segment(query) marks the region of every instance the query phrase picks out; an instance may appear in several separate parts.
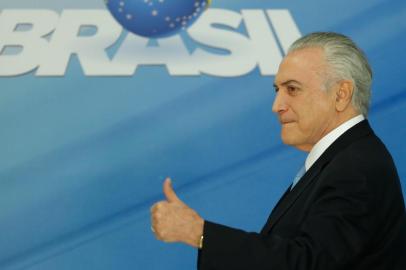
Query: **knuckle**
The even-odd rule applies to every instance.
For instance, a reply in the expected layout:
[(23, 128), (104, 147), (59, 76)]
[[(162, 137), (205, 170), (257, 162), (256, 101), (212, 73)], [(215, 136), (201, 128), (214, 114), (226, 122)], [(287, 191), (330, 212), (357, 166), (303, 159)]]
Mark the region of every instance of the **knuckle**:
[(156, 203), (156, 207), (155, 207), (157, 211), (161, 211), (164, 207), (164, 205), (165, 203), (161, 201), (161, 202)]

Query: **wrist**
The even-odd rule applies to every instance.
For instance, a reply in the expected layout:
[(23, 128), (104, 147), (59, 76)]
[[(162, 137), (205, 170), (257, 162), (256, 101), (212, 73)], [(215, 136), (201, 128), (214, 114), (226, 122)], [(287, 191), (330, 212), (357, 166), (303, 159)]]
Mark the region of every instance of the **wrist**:
[(196, 248), (201, 249), (203, 245), (203, 235), (204, 221), (203, 219), (199, 217), (199, 218), (195, 224), (194, 226), (193, 233), (189, 236), (191, 236), (189, 244), (190, 245)]

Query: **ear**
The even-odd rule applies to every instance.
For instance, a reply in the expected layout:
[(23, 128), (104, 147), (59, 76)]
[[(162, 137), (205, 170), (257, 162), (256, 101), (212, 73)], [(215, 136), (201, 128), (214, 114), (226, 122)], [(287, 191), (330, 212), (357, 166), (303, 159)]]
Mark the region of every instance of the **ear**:
[(336, 95), (335, 106), (337, 111), (339, 112), (343, 112), (351, 104), (354, 88), (353, 82), (349, 80), (342, 80), (341, 82), (340, 80), (338, 87), (336, 91)]

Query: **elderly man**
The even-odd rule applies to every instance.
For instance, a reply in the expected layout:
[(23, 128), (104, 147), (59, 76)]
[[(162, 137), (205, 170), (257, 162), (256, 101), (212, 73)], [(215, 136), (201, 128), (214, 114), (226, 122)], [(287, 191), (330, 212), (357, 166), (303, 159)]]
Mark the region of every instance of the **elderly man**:
[(366, 119), (369, 103), (372, 74), (371, 69), (362, 51), (347, 37), (334, 33), (313, 33), (301, 38), (294, 43), (279, 67), (274, 84), (276, 95), (272, 109), (277, 115), (282, 126), (281, 136), (284, 143), (309, 153), (303, 168), (275, 207), (260, 233), (250, 233), (204, 220), (176, 196), (169, 179), (164, 182), (164, 190), (167, 200), (157, 203), (151, 208), (152, 228), (157, 238), (167, 242), (183, 242), (199, 249), (198, 268), (204, 270), (270, 269), (323, 270), (338, 269), (353, 270), (406, 270), (406, 220), (405, 207), (398, 175), (390, 154), (371, 129)]

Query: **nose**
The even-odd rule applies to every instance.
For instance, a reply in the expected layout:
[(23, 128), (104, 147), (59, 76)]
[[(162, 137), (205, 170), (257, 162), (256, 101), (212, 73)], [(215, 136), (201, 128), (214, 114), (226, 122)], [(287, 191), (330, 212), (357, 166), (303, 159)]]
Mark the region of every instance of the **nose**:
[(272, 110), (275, 113), (280, 114), (287, 110), (287, 106), (286, 101), (281, 90), (277, 91), (279, 92), (276, 92), (275, 98), (273, 103)]

